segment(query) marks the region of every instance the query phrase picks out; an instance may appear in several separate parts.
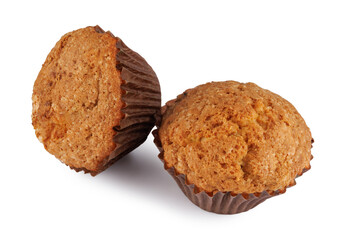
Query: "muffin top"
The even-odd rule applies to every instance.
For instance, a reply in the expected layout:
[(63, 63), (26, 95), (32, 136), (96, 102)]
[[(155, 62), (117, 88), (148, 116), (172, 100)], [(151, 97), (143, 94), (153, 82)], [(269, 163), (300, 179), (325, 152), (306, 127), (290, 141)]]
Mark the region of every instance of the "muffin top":
[(288, 186), (294, 184), (294, 179), (306, 168), (310, 168), (311, 150), (311, 133), (304, 120), (293, 106), (280, 96), (262, 88), (253, 83), (240, 83), (233, 81), (207, 83), (186, 91), (174, 101), (168, 103), (164, 110), (162, 118), (162, 123), (159, 129), (159, 136), (164, 152), (163, 158), (166, 168), (174, 167), (177, 173), (186, 175), (188, 184), (195, 184), (198, 190), (213, 193), (217, 191), (239, 193), (255, 193), (265, 191), (283, 190)]
[(121, 83), (120, 72), (116, 69), (117, 39), (108, 32), (106, 33), (98, 27), (87, 27), (66, 34), (59, 40), (49, 54), (35, 82), (32, 97), (33, 102), (32, 121), (36, 135), (48, 151), (65, 163), (73, 168), (85, 168), (91, 171), (96, 171), (108, 162), (108, 157), (115, 147), (113, 140), (115, 133), (113, 127), (118, 125), (123, 116), (121, 110), (123, 104), (121, 100)]

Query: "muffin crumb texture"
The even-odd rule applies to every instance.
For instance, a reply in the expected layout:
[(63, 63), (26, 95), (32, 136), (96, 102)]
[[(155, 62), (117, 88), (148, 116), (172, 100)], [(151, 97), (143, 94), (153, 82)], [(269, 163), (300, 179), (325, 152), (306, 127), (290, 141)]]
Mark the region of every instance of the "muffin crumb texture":
[(294, 185), (296, 176), (301, 174), (303, 170), (310, 168), (311, 150), (312, 137), (310, 131), (302, 117), (290, 103), (278, 95), (263, 89), (252, 83), (245, 84), (232, 81), (207, 83), (191, 89), (180, 95), (174, 103), (169, 104), (164, 114), (159, 132), (160, 141), (164, 150), (164, 161), (167, 168), (174, 167), (177, 173), (185, 174), (188, 184), (194, 184), (200, 191), (204, 190), (210, 194), (218, 191), (238, 193), (255, 193), (265, 191), (283, 190), (290, 185)]
[(105, 33), (94, 27), (88, 27), (65, 34), (57, 43), (48, 56), (40, 72), (34, 85), (32, 100), (33, 100), (32, 122), (38, 138), (44, 145), (46, 150), (71, 167), (85, 169), (95, 172), (108, 162), (108, 157), (115, 147), (113, 140), (115, 133), (113, 127), (118, 125), (123, 116), (120, 110), (123, 106), (120, 87), (121, 83), (120, 74), (116, 67), (116, 38), (109, 33)]

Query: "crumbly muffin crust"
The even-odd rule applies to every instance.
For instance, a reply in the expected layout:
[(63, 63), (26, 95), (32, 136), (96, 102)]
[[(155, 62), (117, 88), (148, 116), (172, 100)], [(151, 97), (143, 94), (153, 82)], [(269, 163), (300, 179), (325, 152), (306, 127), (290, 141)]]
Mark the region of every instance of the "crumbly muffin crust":
[(121, 83), (120, 73), (116, 68), (116, 56), (117, 50), (116, 45), (117, 39), (110, 34), (102, 32), (96, 27), (88, 27), (68, 33), (61, 38), (49, 54), (34, 84), (33, 97), (32, 123), (37, 137), (43, 143), (46, 150), (71, 167), (96, 172), (107, 163), (109, 156), (116, 146), (112, 139), (116, 133), (113, 129), (123, 117), (121, 110), (123, 103), (121, 99), (122, 91), (120, 87)]
[(311, 133), (305, 122), (293, 105), (278, 95), (259, 87), (253, 83), (240, 83), (232, 81), (208, 83), (189, 90), (179, 96), (176, 101), (169, 104), (162, 116), (162, 123), (159, 129), (159, 136), (164, 152), (163, 158), (167, 168), (174, 167), (177, 173), (186, 174), (188, 184), (194, 184), (201, 191), (212, 193), (219, 191), (226, 192), (230, 191), (234, 193), (254, 193), (258, 192), (282, 190), (295, 183), (296, 176), (301, 174), (304, 169), (310, 168), (311, 150), (311, 144), (312, 138)]

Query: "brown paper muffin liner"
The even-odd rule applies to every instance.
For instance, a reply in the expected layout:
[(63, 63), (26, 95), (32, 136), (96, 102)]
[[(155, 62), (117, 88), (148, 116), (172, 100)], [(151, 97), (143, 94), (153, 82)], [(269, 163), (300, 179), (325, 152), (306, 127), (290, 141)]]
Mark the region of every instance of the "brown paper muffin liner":
[[(152, 133), (154, 137), (154, 142), (160, 152), (158, 156), (163, 163), (166, 171), (171, 175), (187, 198), (193, 203), (199, 207), (207, 211), (219, 214), (235, 214), (247, 211), (253, 208), (259, 204), (270, 198), (286, 192), (286, 188), (284, 189), (273, 191), (265, 191), (258, 193), (253, 193), (249, 194), (245, 193), (239, 194), (235, 194), (231, 192), (222, 192), (220, 191), (212, 193), (199, 190), (194, 184), (189, 184), (187, 180), (186, 175), (176, 172), (175, 168), (166, 166), (164, 159), (164, 151), (159, 137), (158, 130), (161, 124), (161, 114), (157, 117), (157, 128)], [(161, 110), (162, 115), (167, 110), (168, 106), (175, 104), (176, 100), (171, 100), (164, 105)], [(304, 168), (302, 172), (296, 176), (296, 178), (302, 175), (302, 174), (310, 169)], [(185, 95), (188, 90), (181, 95), (179, 95), (177, 99), (179, 99)], [(297, 183), (295, 182), (288, 187), (294, 186)], [(312, 138), (312, 144), (314, 141)], [(311, 160), (313, 157), (311, 154)]]
[[(143, 143), (156, 123), (156, 116), (158, 116), (161, 108), (161, 94), (159, 81), (154, 71), (144, 58), (126, 46), (121, 39), (117, 38), (116, 68), (120, 71), (122, 95), (121, 97), (124, 106), (121, 110), (123, 114), (123, 117), (120, 121), (119, 125), (113, 128), (116, 133), (113, 140), (116, 144), (115, 149), (99, 168), (99, 170), (94, 172), (83, 168), (71, 168), (77, 171), (83, 171), (94, 176), (104, 170)], [(99, 33), (104, 33), (106, 32), (96, 25), (95, 30)], [(114, 36), (112, 33), (108, 31), (113, 38)]]

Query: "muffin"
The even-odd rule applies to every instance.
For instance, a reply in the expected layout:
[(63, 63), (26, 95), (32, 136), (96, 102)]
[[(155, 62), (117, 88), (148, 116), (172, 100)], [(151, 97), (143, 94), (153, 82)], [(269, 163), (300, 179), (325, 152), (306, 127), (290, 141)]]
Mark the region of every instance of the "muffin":
[(169, 101), (162, 109), (162, 120), (154, 134), (156, 144), (161, 152), (159, 156), (164, 163), (166, 169), (174, 178), (187, 197), (198, 206), (208, 211), (225, 214), (233, 214), (249, 210), (268, 198), (285, 192), (286, 188), (295, 184), (295, 178), (310, 168), (312, 138), (311, 133), (305, 122), (293, 105), (278, 95), (261, 88), (253, 83), (240, 83), (233, 81), (207, 83), (186, 91), (175, 100)]
[(104, 31), (98, 26), (81, 29), (65, 34), (56, 44), (47, 57), (34, 84), (32, 99), (32, 123), (37, 137), (43, 144), (46, 150), (74, 170), (92, 174), (93, 176), (102, 171), (126, 154), (134, 149), (144, 142), (155, 123), (155, 117), (161, 109), (161, 96), (159, 83), (156, 75), (152, 69), (141, 56), (127, 47), (120, 39), (109, 32)]

